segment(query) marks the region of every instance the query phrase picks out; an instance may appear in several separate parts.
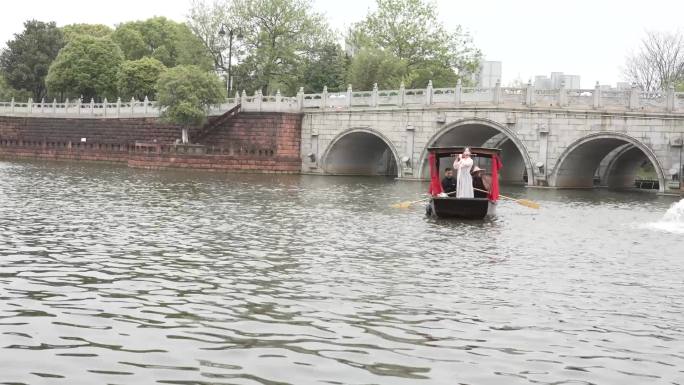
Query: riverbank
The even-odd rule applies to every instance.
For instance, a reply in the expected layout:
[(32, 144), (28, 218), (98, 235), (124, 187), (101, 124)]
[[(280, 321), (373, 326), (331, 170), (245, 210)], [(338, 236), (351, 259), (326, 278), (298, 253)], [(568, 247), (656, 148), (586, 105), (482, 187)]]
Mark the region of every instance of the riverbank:
[(122, 164), (130, 167), (152, 169), (167, 169), (178, 168), (214, 171), (268, 173), (298, 173), (301, 169), (300, 148), (302, 115), (286, 113), (242, 113), (236, 116), (211, 118), (204, 127), (190, 128), (188, 134), (194, 144), (179, 144), (181, 133), (180, 127), (167, 125), (155, 118), (107, 119), (79, 119), (0, 117), (0, 159), (30, 159), (80, 161)]

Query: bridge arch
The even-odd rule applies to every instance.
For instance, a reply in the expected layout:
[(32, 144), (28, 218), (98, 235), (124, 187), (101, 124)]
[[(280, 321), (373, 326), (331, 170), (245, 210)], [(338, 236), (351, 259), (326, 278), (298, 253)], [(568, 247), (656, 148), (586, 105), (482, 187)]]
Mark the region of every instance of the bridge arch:
[(385, 176), (401, 177), (401, 168), (400, 159), (392, 141), (377, 131), (367, 128), (351, 128), (340, 133), (329, 143), (321, 158), (323, 171), (327, 174), (338, 175), (362, 175)]
[[(666, 181), (662, 166), (654, 152), (646, 145), (634, 137), (618, 132), (602, 132), (588, 135), (577, 140), (567, 147), (558, 159), (551, 175), (551, 185), (555, 187), (576, 188), (589, 188), (594, 186), (594, 177), (598, 169), (602, 185), (612, 188), (629, 188), (634, 187), (634, 180), (640, 166), (646, 161), (651, 163), (657, 175), (660, 193), (664, 191)], [(605, 166), (604, 170), (600, 170), (601, 163)]]
[[(526, 147), (513, 130), (493, 120), (481, 118), (466, 118), (449, 123), (432, 135), (421, 154), (419, 174), (419, 178), (427, 178), (427, 148), (431, 146), (471, 146), (476, 147), (486, 145), (501, 148), (504, 167), (502, 171), (502, 181), (512, 183), (526, 183), (530, 185), (534, 185), (534, 172), (533, 165)], [(522, 180), (526, 174), (527, 182)]]

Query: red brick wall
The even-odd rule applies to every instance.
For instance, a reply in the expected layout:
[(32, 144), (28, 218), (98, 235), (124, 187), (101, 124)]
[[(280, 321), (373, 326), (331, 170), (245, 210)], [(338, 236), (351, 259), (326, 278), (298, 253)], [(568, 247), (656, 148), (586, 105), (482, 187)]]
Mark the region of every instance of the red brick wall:
[(299, 158), (300, 153), (302, 114), (276, 113), (241, 113), (235, 117), (211, 131), (198, 142), (209, 147), (221, 148), (226, 154), (243, 154), (250, 155), (271, 154), (275, 156), (294, 157)]
[(96, 162), (119, 163), (126, 164), (130, 156), (127, 147), (120, 148), (114, 147), (107, 149), (102, 148), (78, 147), (66, 148), (68, 147), (50, 147), (41, 145), (31, 146), (26, 145), (22, 146), (8, 146), (3, 143), (0, 147), (0, 158), (9, 160), (14, 159), (32, 159), (55, 160), (87, 161)]
[[(155, 119), (148, 118), (134, 119), (77, 119), (0, 117), (0, 157), (7, 159), (18, 158), (35, 158), (57, 160), (75, 160), (125, 163), (131, 167), (158, 169), (163, 168), (188, 168), (219, 171), (270, 172), (296, 173), (300, 171), (300, 149), (302, 116), (298, 114), (272, 113), (241, 113), (236, 117), (214, 128), (203, 138), (199, 139), (199, 144), (206, 146), (206, 154), (160, 153), (141, 153), (132, 145), (136, 142), (170, 144), (180, 137), (180, 128), (164, 124)], [(86, 143), (79, 142), (84, 137), (88, 139)]]
[(156, 118), (104, 119), (77, 119), (10, 117), (0, 116), (0, 139), (7, 140), (44, 142), (78, 142), (85, 137), (88, 142), (101, 143), (131, 144), (136, 141), (170, 143), (181, 137), (181, 131), (179, 127), (162, 123)]

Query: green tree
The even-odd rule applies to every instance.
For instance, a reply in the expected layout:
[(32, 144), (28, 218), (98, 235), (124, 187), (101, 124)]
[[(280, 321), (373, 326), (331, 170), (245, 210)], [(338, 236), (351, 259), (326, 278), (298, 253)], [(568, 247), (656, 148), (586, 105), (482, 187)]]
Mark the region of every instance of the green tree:
[(319, 50), (314, 52), (308, 57), (306, 57), (302, 67), (303, 72), (299, 79), (298, 84), (293, 84), (294, 88), (303, 86), (306, 92), (321, 92), (324, 86), (327, 86), (329, 91), (334, 92), (345, 90), (346, 86), (347, 69), (349, 61), (341, 47), (336, 43), (331, 43), (323, 45)]
[(157, 84), (157, 100), (160, 107), (164, 109), (162, 117), (167, 122), (180, 125), (185, 127), (201, 125), (206, 119), (209, 107), (219, 103), (226, 97), (223, 84), (217, 76), (196, 66), (179, 66), (169, 69), (161, 75)]
[(152, 58), (146, 57), (141, 59), (132, 61), (124, 61), (119, 68), (117, 79), (117, 83), (119, 94), (122, 98), (129, 99), (133, 97), (138, 100), (143, 100), (146, 96), (150, 99), (154, 99), (156, 95), (156, 85), (161, 75), (167, 69), (159, 60)]
[(243, 48), (249, 53), (242, 63), (254, 75), (255, 83), (250, 88), (259, 89), (265, 94), (273, 93), (278, 88), (292, 92), (291, 86), (298, 73), (297, 69), (301, 67), (306, 57), (311, 55), (325, 45), (333, 41), (333, 35), (324, 17), (312, 11), (313, 7), (310, 0), (233, 0), (235, 19), (234, 25), (244, 26)]
[(92, 98), (101, 98), (106, 97), (112, 99), (117, 96), (117, 86), (116, 82), (118, 70), (123, 60), (123, 55), (118, 45), (108, 38), (98, 38), (81, 35), (76, 37), (63, 48), (51, 66), (46, 79), (47, 85), (51, 93), (59, 94), (65, 97), (76, 97), (83, 96), (86, 101)]
[[(204, 0), (192, 0), (192, 4), (188, 18), (188, 25), (192, 32), (201, 42), (213, 61), (214, 69), (225, 72), (228, 71), (227, 57), (223, 55), (228, 49), (229, 39), (219, 34), (219, 32), (224, 25), (232, 23), (234, 18), (231, 3), (227, 1), (221, 2), (216, 1), (211, 4), (204, 3)], [(234, 58), (238, 56), (239, 39), (235, 36), (234, 47), (236, 48), (233, 56)]]
[(358, 52), (355, 56), (349, 67), (348, 76), (348, 81), (355, 89), (362, 90), (371, 90), (376, 82), (380, 89), (397, 89), (407, 73), (407, 63), (388, 52), (376, 49), (366, 49)]
[(347, 38), (347, 43), (358, 49), (368, 48), (385, 50), (406, 63), (405, 83), (408, 88), (425, 87), (424, 77), (431, 73), (439, 77), (433, 80), (435, 87), (452, 86), (459, 75), (467, 82), (471, 74), (478, 70), (481, 52), (473, 46), (471, 37), (458, 25), (454, 26), (452, 31), (448, 31), (438, 20), (438, 13), (435, 4), (421, 0), (377, 0), (377, 10), (368, 14), (365, 20), (354, 25)]
[(19, 90), (23, 89), (30, 92), (35, 100), (39, 100), (46, 95), (45, 79), (50, 65), (64, 44), (62, 33), (53, 21), (48, 23), (33, 20), (24, 22), (24, 32), (14, 35), (14, 39), (7, 42), (7, 46), (0, 55), (0, 69), (3, 73), (10, 87)]
[(190, 29), (187, 24), (179, 23), (177, 25), (176, 50), (176, 65), (195, 65), (204, 70), (211, 70), (213, 67), (213, 62), (211, 56), (200, 40)]
[(458, 81), (459, 77), (452, 68), (432, 62), (426, 62), (412, 70), (408, 70), (402, 80), (408, 88), (425, 88), (430, 81), (432, 81), (434, 87), (453, 87)]
[(227, 71), (227, 59), (224, 55), (228, 49), (226, 40), (217, 36), (222, 25), (240, 27), (234, 30), (243, 38), (234, 42), (233, 63), (241, 63), (233, 71), (235, 82), (239, 89), (245, 89), (250, 92), (260, 90), (265, 94), (273, 93), (278, 89), (288, 93), (295, 91), (298, 87), (297, 83), (308, 60), (315, 57), (326, 45), (334, 42), (334, 36), (323, 16), (313, 11), (311, 0), (229, 0), (210, 7), (196, 1), (190, 13), (189, 24), (194, 32), (203, 40), (205, 46), (213, 55), (216, 68)]
[(178, 65), (197, 65), (203, 68), (211, 68), (211, 58), (200, 41), (185, 24), (175, 22), (163, 17), (156, 17), (145, 20), (123, 23), (118, 26), (112, 35), (113, 40), (120, 46), (127, 60), (136, 60), (146, 57), (152, 57), (162, 62), (165, 66), (170, 67)]
[(67, 43), (77, 36), (81, 35), (85, 35), (93, 37), (97, 37), (101, 38), (108, 37), (113, 33), (113, 29), (108, 26), (101, 24), (94, 24), (78, 23), (76, 24), (72, 24), (61, 27), (65, 42)]
[(19, 91), (14, 89), (8, 85), (4, 77), (0, 75), (0, 101), (5, 102), (11, 101), (12, 97), (17, 101), (27, 101), (31, 97), (32, 97), (31, 93), (25, 90), (21, 90)]
[(147, 55), (152, 57), (153, 49), (149, 48), (137, 26), (137, 22), (131, 22), (118, 25), (115, 31), (112, 35), (112, 39), (118, 44), (127, 60), (137, 60), (142, 58)]

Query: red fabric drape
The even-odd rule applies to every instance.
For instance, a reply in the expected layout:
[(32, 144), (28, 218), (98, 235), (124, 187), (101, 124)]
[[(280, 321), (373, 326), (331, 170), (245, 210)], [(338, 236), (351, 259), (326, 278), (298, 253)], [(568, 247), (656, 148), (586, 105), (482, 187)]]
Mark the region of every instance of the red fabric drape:
[(492, 178), (490, 190), (488, 198), (492, 201), (495, 201), (499, 199), (499, 179), (498, 177), (499, 171), (503, 166), (501, 159), (498, 155), (493, 155), (491, 165), (491, 176)]
[(443, 192), (438, 168), (437, 167), (437, 162), (436, 157), (434, 153), (430, 153), (428, 157), (431, 178), (430, 181), (429, 193), (433, 196), (438, 195)]

